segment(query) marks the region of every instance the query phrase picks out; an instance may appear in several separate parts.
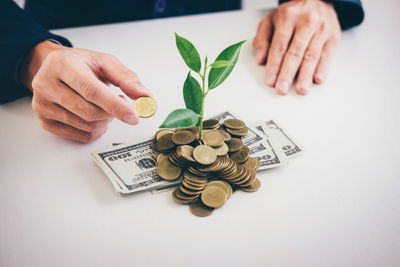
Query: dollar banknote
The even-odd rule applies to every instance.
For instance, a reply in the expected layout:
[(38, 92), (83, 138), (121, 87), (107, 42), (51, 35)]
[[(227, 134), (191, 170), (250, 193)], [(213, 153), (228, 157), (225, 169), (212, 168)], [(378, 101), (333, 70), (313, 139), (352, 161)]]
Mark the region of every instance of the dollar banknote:
[(164, 188), (173, 186), (179, 183), (180, 179), (176, 180), (172, 182), (163, 180), (157, 173), (156, 160), (156, 153), (150, 148), (150, 144), (153, 140), (153, 138), (142, 142), (127, 144), (121, 144), (109, 147), (103, 150), (92, 152), (91, 154), (95, 161), (107, 176), (118, 193), (125, 194), (133, 193), (141, 191), (146, 191), (158, 188)]
[(250, 124), (250, 126), (262, 135), (266, 136), (269, 141), (279, 154), (284, 156), (289, 159), (299, 156), (304, 150), (299, 144), (284, 131), (282, 127), (278, 126), (278, 124), (273, 120), (269, 120), (265, 122), (259, 121)]
[[(242, 137), (243, 143), (248, 147), (250, 151), (249, 155), (259, 160), (261, 165), (260, 170), (278, 167), (283, 165), (287, 163), (286, 157), (280, 152), (278, 147), (274, 148), (269, 139), (263, 132), (257, 129), (258, 124), (247, 124), (249, 130), (246, 136)], [(231, 112), (227, 111), (212, 117), (212, 119), (216, 119), (222, 124), (227, 119), (235, 118), (236, 119), (241, 119), (236, 116), (234, 116)]]

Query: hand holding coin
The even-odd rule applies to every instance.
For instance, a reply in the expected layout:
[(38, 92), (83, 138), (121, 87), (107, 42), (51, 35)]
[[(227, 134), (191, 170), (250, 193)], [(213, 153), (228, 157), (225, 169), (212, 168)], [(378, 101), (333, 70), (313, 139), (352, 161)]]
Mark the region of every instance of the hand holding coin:
[(43, 128), (53, 134), (84, 143), (91, 142), (105, 133), (111, 119), (116, 118), (130, 125), (136, 125), (139, 119), (132, 106), (126, 101), (111, 90), (108, 85), (112, 84), (120, 88), (127, 97), (135, 99), (147, 96), (151, 96), (151, 92), (141, 83), (137, 75), (119, 61), (116, 57), (106, 54), (82, 49), (65, 47), (49, 41), (43, 41), (35, 46), (21, 61), (20, 81), (28, 88), (33, 91), (32, 106)]

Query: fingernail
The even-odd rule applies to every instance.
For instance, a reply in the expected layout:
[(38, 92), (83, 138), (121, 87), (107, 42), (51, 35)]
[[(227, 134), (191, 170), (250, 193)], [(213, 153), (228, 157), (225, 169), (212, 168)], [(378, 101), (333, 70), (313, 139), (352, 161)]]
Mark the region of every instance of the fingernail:
[(134, 125), (138, 124), (138, 118), (135, 114), (131, 113), (126, 113), (123, 118), (123, 121), (129, 124)]
[(278, 92), (279, 93), (284, 95), (288, 93), (289, 89), (289, 83), (286, 81), (279, 81), (277, 84), (276, 88)]
[(137, 89), (143, 92), (147, 95), (151, 96), (151, 97), (153, 96), (150, 90), (142, 84), (140, 83), (139, 82), (136, 86)]
[(310, 83), (306, 81), (302, 81), (301, 80), (300, 85), (298, 88), (298, 92), (301, 94), (307, 94), (308, 91), (310, 87)]
[(263, 59), (263, 49), (260, 48), (256, 50), (255, 53), (255, 57), (258, 64), (261, 64)]
[(269, 86), (270, 84), (272, 87), (275, 82), (277, 75), (274, 73), (270, 73), (266, 75), (266, 82)]
[(320, 83), (324, 81), (325, 79), (325, 74), (322, 72), (318, 72), (316, 75), (316, 79), (318, 83)]

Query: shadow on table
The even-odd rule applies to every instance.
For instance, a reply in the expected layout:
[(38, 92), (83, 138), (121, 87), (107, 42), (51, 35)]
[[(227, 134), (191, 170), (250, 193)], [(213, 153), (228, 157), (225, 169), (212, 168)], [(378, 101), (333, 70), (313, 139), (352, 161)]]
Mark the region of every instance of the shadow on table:
[(248, 41), (247, 45), (243, 47), (242, 55), (240, 59), (239, 59), (246, 67), (246, 71), (248, 71), (254, 79), (259, 86), (265, 88), (267, 92), (272, 93), (274, 93), (274, 88), (269, 87), (269, 86), (264, 83), (265, 69), (265, 65), (259, 66), (256, 62), (253, 55), (252, 46), (251, 44), (252, 40), (248, 40)]
[(81, 177), (88, 182), (88, 186), (90, 187), (93, 192), (94, 197), (97, 199), (98, 203), (103, 205), (107, 205), (115, 203), (124, 199), (115, 191), (113, 186), (106, 176), (100, 169), (93, 160), (89, 158), (90, 162), (86, 161), (81, 161), (77, 164), (76, 168), (80, 170), (79, 172), (85, 175)]

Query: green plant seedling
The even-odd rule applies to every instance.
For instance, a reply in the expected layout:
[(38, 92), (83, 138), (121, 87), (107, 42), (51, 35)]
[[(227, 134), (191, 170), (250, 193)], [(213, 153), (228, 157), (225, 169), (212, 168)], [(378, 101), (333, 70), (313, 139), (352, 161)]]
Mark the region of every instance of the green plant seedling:
[[(200, 139), (202, 135), (202, 129), (204, 114), (204, 101), (209, 92), (223, 83), (232, 71), (238, 60), (241, 47), (245, 40), (232, 45), (226, 48), (220, 53), (212, 64), (208, 65), (208, 59), (206, 55), (203, 67), (202, 65), (199, 53), (195, 47), (191, 42), (175, 33), (176, 41), (176, 45), (181, 56), (186, 64), (190, 69), (185, 80), (183, 88), (183, 96), (186, 108), (182, 109), (176, 109), (170, 113), (159, 128), (179, 128), (197, 126), (199, 131)], [(192, 71), (200, 77), (201, 81), (201, 85), (192, 75)]]

